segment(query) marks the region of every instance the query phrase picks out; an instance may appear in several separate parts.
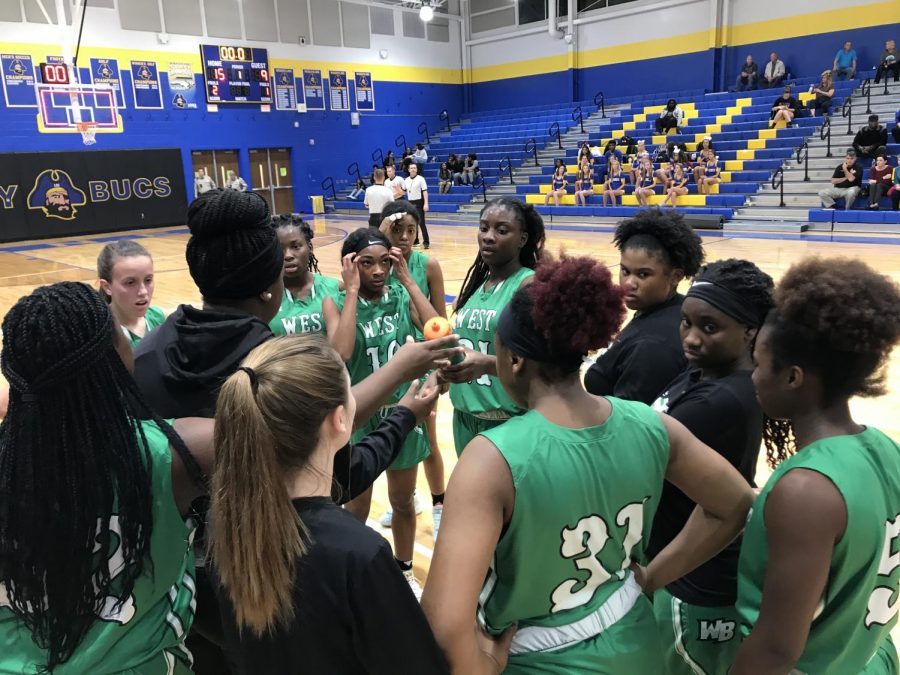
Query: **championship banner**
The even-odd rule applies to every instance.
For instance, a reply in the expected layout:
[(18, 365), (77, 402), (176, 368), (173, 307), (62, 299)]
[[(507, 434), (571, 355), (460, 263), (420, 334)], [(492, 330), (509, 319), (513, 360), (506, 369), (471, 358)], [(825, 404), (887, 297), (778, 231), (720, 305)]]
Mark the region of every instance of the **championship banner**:
[(374, 97), (374, 85), (370, 72), (355, 72), (355, 92), (356, 110), (362, 112), (371, 112), (375, 110)]
[(195, 75), (191, 63), (170, 62), (168, 72), (169, 96), (171, 107), (175, 109), (197, 109), (197, 91)]
[(315, 70), (303, 69), (303, 80), (304, 98), (307, 110), (325, 110), (324, 86), (322, 82), (322, 75), (321, 70)]
[(131, 66), (132, 86), (136, 109), (159, 109), (163, 108), (161, 88), (157, 63), (153, 61), (133, 61), (129, 62)]
[(31, 55), (23, 54), (0, 54), (0, 68), (2, 68), (2, 82), (4, 97), (7, 107), (37, 107), (37, 101), (35, 87), (36, 79), (34, 65)]
[(347, 80), (346, 71), (329, 71), (329, 89), (330, 107), (332, 111), (350, 111), (349, 87)]
[(288, 110), (295, 111), (297, 108), (297, 97), (295, 84), (294, 71), (291, 69), (274, 68), (274, 81), (276, 110)]
[(183, 224), (187, 200), (180, 148), (156, 150), (32, 153), (0, 153), (0, 241), (65, 236), (77, 233), (94, 233)]
[(115, 93), (115, 99), (117, 107), (121, 110), (125, 108), (125, 102), (122, 87), (120, 69), (117, 59), (95, 58), (90, 58), (90, 65), (91, 81), (93, 85), (105, 85), (112, 89)]

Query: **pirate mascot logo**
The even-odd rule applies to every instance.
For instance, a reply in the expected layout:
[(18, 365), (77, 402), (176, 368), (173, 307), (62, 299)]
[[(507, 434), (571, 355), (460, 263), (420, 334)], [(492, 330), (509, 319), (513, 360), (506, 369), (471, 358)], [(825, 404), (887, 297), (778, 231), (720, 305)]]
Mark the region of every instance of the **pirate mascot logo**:
[(75, 186), (70, 176), (64, 171), (56, 169), (49, 169), (40, 173), (36, 179), (35, 184), (28, 196), (28, 208), (34, 210), (38, 209), (42, 210), (46, 217), (70, 221), (76, 218), (77, 211), (76, 207), (84, 206), (87, 202), (85, 194)]

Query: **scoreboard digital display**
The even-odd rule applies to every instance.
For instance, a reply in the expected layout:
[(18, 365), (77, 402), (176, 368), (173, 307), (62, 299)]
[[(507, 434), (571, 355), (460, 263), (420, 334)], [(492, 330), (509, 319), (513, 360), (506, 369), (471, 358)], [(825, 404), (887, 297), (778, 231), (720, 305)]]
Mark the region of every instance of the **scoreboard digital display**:
[(200, 45), (203, 68), (207, 102), (212, 104), (229, 103), (250, 103), (271, 104), (273, 99), (271, 78), (267, 50), (263, 49), (232, 45)]

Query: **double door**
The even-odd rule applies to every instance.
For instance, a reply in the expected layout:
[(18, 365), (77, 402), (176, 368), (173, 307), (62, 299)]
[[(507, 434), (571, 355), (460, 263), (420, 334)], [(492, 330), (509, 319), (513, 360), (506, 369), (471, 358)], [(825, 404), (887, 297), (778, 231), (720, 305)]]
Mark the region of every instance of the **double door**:
[[(217, 187), (226, 187), (230, 171), (239, 176), (238, 167), (238, 150), (210, 150), (208, 151), (192, 151), (192, 165), (195, 178), (199, 169), (203, 169), (208, 176), (216, 183)], [(188, 188), (192, 190), (192, 186)]]
[(294, 202), (291, 167), (291, 152), (289, 148), (265, 148), (249, 150), (249, 155), (252, 178), (252, 189), (266, 200), (272, 214), (289, 213), (294, 212)]

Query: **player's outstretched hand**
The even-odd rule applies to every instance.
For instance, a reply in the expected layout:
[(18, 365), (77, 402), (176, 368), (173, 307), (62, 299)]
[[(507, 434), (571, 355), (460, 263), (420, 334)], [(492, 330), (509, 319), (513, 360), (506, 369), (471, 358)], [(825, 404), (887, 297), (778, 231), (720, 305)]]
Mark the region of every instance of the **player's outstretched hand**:
[(450, 365), (450, 360), (454, 355), (463, 353), (463, 348), (458, 346), (458, 336), (454, 334), (445, 337), (423, 342), (415, 342), (411, 336), (407, 338), (407, 342), (397, 350), (390, 363), (398, 363), (403, 373), (403, 380), (408, 381), (420, 378), (428, 372), (432, 370)]
[(432, 373), (426, 380), (424, 384), (420, 385), (418, 380), (414, 380), (407, 391), (398, 404), (410, 410), (416, 417), (417, 423), (422, 423), (431, 413), (438, 399), (440, 392), (440, 387), (438, 383), (436, 374)]
[(512, 624), (501, 634), (495, 637), (488, 635), (479, 625), (475, 628), (480, 649), (483, 655), (492, 662), (498, 674), (503, 672), (507, 665), (511, 643), (517, 630), (517, 624)]

